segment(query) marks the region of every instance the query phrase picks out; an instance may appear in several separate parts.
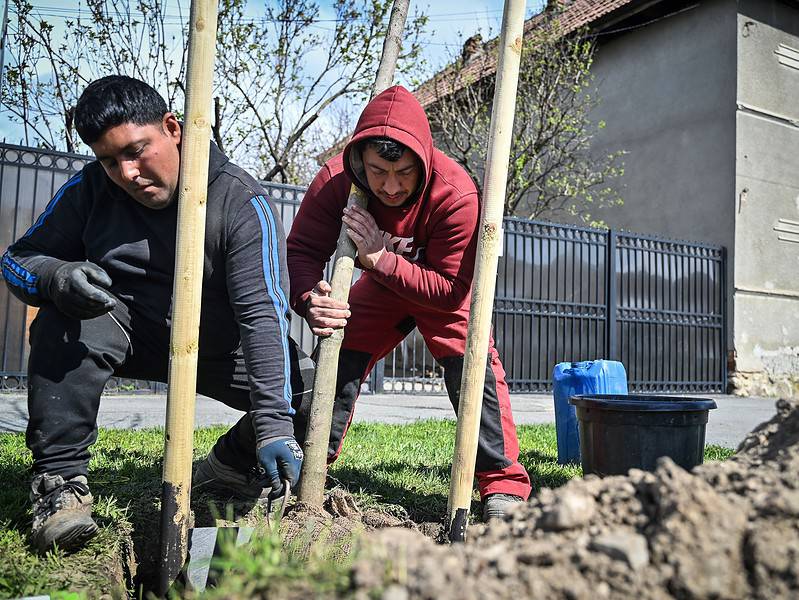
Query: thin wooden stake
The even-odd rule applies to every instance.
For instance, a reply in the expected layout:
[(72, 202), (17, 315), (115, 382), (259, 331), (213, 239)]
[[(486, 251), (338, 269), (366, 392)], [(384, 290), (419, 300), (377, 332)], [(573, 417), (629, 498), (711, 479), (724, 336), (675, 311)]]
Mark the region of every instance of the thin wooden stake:
[[(320, 507), (324, 500), (324, 488), (327, 472), (327, 455), (337, 379), (337, 373), (340, 350), (344, 335), (344, 329), (338, 329), (330, 336), (320, 340), (314, 383), (314, 388), (304, 447), (305, 456), (298, 495), (299, 500)], [(372, 98), (391, 86), (401, 45), (402, 35), (409, 7), (409, 0), (394, 0), (387, 34), (385, 38), (381, 58), (371, 96)], [(334, 260), (333, 274), (331, 280), (331, 297), (344, 302), (348, 301), (357, 249), (346, 232), (346, 225), (342, 224)], [(366, 208), (367, 198), (360, 189), (352, 184), (347, 205)]]
[(524, 0), (506, 0), (504, 10), (484, 184), (484, 195), (472, 292), (458, 415), (455, 452), (453, 461), (448, 508), (449, 538), (453, 541), (464, 541), (472, 493), (479, 430), (499, 252), (502, 236), (502, 221), (522, 44), (525, 4)]
[(191, 0), (184, 127), (182, 131), (175, 272), (173, 290), (174, 305), (171, 334), (161, 512), (161, 555), (159, 591), (164, 596), (184, 565), (187, 550), (197, 366), (203, 266), (210, 132), (210, 110), (218, 8), (217, 0)]

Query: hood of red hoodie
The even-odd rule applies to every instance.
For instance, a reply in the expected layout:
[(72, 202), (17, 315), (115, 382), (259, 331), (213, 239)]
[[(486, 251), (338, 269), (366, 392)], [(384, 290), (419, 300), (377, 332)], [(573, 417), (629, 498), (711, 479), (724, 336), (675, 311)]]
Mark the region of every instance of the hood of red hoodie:
[(408, 90), (401, 86), (393, 86), (372, 99), (362, 112), (352, 137), (343, 152), (343, 167), (352, 181), (368, 194), (372, 195), (368, 187), (358, 146), (363, 139), (374, 137), (388, 137), (408, 147), (419, 159), (423, 170), (420, 187), (406, 205), (415, 203), (418, 198), (423, 197), (431, 176), (431, 168), (433, 153), (433, 141), (428, 119), (420, 103)]

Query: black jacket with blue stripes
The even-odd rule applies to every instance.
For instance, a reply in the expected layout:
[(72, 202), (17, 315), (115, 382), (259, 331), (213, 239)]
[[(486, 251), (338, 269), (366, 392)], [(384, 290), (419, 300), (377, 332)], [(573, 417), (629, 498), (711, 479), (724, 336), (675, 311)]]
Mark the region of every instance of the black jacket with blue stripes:
[[(217, 356), (235, 353), (241, 346), (248, 371), (252, 415), (258, 442), (274, 436), (293, 435), (288, 340), (289, 324), (288, 279), (284, 230), (276, 208), (256, 181), (211, 144), (206, 221), (200, 340), (200, 353)], [(176, 242), (177, 202), (162, 210), (152, 210), (136, 202), (107, 177), (101, 165), (96, 161), (89, 164), (63, 186), (27, 233), (8, 248), (2, 259), (2, 273), (11, 291), (24, 302), (37, 307), (47, 301), (47, 288), (55, 270), (65, 262), (88, 260), (102, 267), (114, 281), (111, 290), (132, 314), (170, 328)]]

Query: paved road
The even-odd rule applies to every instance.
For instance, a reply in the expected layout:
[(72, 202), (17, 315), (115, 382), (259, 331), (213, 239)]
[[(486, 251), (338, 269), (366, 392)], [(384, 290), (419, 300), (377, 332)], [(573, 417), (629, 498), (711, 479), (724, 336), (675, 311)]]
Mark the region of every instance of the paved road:
[[(354, 419), (363, 422), (408, 423), (421, 419), (451, 419), (455, 416), (446, 396), (414, 395), (365, 394), (359, 398)], [(706, 442), (734, 448), (753, 427), (771, 417), (775, 412), (774, 399), (717, 395), (705, 395), (717, 401), (718, 409), (711, 411), (706, 436)], [(102, 400), (98, 421), (102, 428), (146, 428), (164, 426), (165, 396), (153, 395), (107, 396)], [(511, 397), (516, 424), (553, 423), (554, 419), (553, 399), (551, 395), (515, 394)], [(22, 394), (0, 394), (0, 433), (24, 431), (27, 415), (26, 400)], [(241, 413), (211, 399), (198, 396), (196, 417), (197, 427), (218, 424), (233, 424)]]

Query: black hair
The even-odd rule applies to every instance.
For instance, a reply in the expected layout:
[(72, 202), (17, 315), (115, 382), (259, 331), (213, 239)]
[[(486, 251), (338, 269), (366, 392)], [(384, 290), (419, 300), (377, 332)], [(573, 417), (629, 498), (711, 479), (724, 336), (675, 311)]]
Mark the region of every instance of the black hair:
[(380, 157), (391, 162), (395, 162), (400, 159), (407, 147), (401, 143), (387, 137), (374, 137), (366, 139), (361, 147), (361, 151), (366, 147), (374, 148)]
[(149, 85), (137, 79), (120, 75), (112, 75), (94, 81), (85, 88), (76, 105), (74, 121), (76, 130), (85, 144), (90, 145), (97, 141), (108, 128), (127, 123), (146, 125), (160, 123), (168, 110), (166, 103), (161, 95)]

